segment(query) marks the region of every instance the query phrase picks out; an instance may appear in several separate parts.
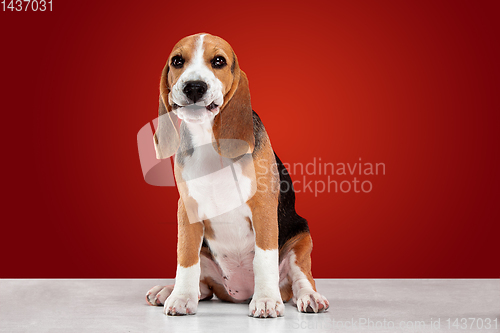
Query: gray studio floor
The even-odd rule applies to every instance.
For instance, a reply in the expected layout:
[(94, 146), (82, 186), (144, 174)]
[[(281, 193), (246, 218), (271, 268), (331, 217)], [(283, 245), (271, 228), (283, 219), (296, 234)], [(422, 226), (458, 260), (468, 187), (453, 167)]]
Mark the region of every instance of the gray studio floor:
[(330, 300), (331, 307), (326, 314), (299, 314), (291, 304), (287, 304), (285, 318), (271, 319), (255, 319), (247, 316), (247, 304), (230, 304), (214, 300), (200, 303), (197, 316), (167, 317), (162, 312), (162, 308), (147, 305), (144, 297), (148, 289), (157, 284), (165, 284), (166, 280), (4, 280), (0, 281), (0, 332), (205, 332), (342, 332), (500, 332), (500, 280), (371, 280), (317, 279), (318, 290)]

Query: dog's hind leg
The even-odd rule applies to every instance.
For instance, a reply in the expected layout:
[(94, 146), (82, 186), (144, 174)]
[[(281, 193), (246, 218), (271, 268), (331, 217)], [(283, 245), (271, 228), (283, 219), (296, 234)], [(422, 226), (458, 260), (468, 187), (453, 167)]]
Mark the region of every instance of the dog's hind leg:
[(174, 287), (174, 285), (170, 285), (164, 286), (157, 285), (149, 290), (146, 296), (146, 300), (150, 305), (155, 306), (155, 305), (159, 306), (163, 305), (168, 296), (170, 295)]
[(308, 232), (295, 243), (290, 251), (289, 258), (289, 263), (290, 267), (288, 275), (290, 281), (291, 281), (293, 293), (293, 302), (296, 303), (298, 311), (316, 313), (325, 311), (329, 308), (329, 303), (327, 299), (316, 291), (315, 283), (311, 271), (311, 259), (310, 255), (312, 250), (312, 240)]
[[(170, 295), (173, 290), (174, 285), (170, 285), (164, 286), (157, 285), (148, 291), (147, 296), (146, 294), (146, 299), (149, 304), (153, 306), (160, 306), (164, 305), (165, 301)], [(213, 295), (213, 291), (209, 288), (207, 284), (200, 280), (200, 294), (201, 292), (200, 301), (206, 300), (210, 300)]]

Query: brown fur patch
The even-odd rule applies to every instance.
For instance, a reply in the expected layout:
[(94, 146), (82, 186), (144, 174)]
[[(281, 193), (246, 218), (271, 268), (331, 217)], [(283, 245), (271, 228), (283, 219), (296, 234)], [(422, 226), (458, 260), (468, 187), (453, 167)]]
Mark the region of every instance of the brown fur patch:
[(280, 292), (283, 302), (288, 302), (293, 296), (292, 283), (289, 278), (288, 283), (281, 287), (280, 288)]
[[(296, 260), (295, 264), (297, 264), (301, 270), (307, 277), (314, 289), (315, 289), (315, 284), (310, 270), (311, 268), (310, 255), (312, 248), (312, 244), (310, 241), (311, 238), (309, 233), (305, 232), (297, 235), (289, 239), (279, 250), (279, 259), (280, 263), (286, 257), (289, 252), (293, 249), (296, 256)], [(284, 302), (289, 301), (293, 296), (292, 281), (290, 276), (288, 276), (288, 282), (284, 286), (280, 287), (281, 296)], [(307, 258), (309, 261), (307, 264)]]
[(255, 235), (256, 245), (263, 250), (278, 249), (278, 226), (277, 213), (279, 190), (279, 177), (273, 152), (266, 135), (266, 140), (262, 143), (262, 148), (257, 151), (253, 154), (257, 186), (256, 194), (247, 202), (252, 212), (253, 227)]
[(306, 276), (311, 284), (312, 288), (316, 291), (315, 282), (312, 276), (311, 267), (312, 238), (309, 233), (304, 233), (300, 239), (294, 244), (292, 248), (294, 251), (296, 258), (295, 263), (301, 270)]
[(205, 238), (210, 239), (208, 240), (213, 239), (215, 238), (215, 234), (213, 228), (212, 230), (211, 221), (209, 220), (205, 220), (203, 221), (204, 225), (204, 234)]
[(302, 233), (293, 237), (286, 241), (284, 245), (279, 249), (279, 261), (283, 260), (291, 249), (297, 244), (297, 242), (307, 235), (309, 233)]
[(229, 158), (234, 158), (253, 151), (255, 143), (253, 131), (253, 115), (247, 78), (244, 72), (238, 69), (239, 75), (235, 75), (235, 81), (239, 78), (234, 92), (233, 96), (228, 96), (233, 90), (225, 96), (225, 106), (221, 107), (221, 111), (214, 119), (213, 131), (216, 141), (214, 147), (222, 156)]
[[(208, 34), (206, 34), (203, 41), (204, 53), (204, 59), (207, 66), (221, 82), (223, 85), (223, 94), (227, 96), (227, 100), (231, 99), (232, 95), (230, 92), (234, 85), (238, 83), (239, 77), (238, 70), (239, 68), (237, 59), (231, 46), (226, 41), (219, 37)], [(211, 65), (211, 60), (218, 56), (225, 57), (227, 65), (222, 68), (213, 68)], [(223, 109), (226, 103), (222, 104)]]
[[(180, 40), (174, 47), (167, 61), (167, 66), (169, 66), (169, 70), (165, 72), (166, 82), (169, 89), (173, 87), (188, 65), (193, 59), (196, 44), (199, 34), (196, 35), (188, 36)], [(177, 68), (170, 66), (173, 56), (182, 56), (185, 62), (183, 68)]]
[(182, 198), (180, 197), (178, 207), (178, 231), (177, 254), (177, 261), (180, 266), (185, 267), (189, 267), (199, 262), (199, 255), (200, 247), (203, 237), (203, 223), (190, 223), (186, 211)]
[(189, 192), (186, 183), (182, 177), (182, 168), (176, 162), (174, 169), (178, 191), (184, 203), (184, 208), (185, 206), (187, 216), (190, 223), (202, 222), (198, 215), (198, 205), (197, 201), (188, 194)]

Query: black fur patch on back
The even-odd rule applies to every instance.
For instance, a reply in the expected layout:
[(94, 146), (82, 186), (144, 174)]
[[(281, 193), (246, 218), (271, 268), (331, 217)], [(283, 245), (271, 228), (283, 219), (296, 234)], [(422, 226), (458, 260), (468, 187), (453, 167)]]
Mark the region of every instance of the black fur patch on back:
[(259, 151), (261, 147), (262, 143), (263, 139), (264, 141), (265, 130), (264, 126), (260, 118), (255, 111), (252, 110), (253, 114), (253, 131), (255, 140), (254, 147), (254, 152)]
[(280, 192), (278, 208), (279, 241), (279, 248), (282, 248), (286, 241), (301, 233), (309, 232), (307, 220), (297, 214), (295, 210), (295, 192), (294, 192), (292, 180), (286, 168), (275, 152), (275, 157), (280, 177)]

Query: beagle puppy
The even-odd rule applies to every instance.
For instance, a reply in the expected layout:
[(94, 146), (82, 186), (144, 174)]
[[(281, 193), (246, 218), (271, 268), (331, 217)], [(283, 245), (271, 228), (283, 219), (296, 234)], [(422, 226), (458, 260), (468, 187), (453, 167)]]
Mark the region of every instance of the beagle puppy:
[(221, 38), (204, 33), (186, 37), (175, 45), (162, 72), (160, 86), (159, 117), (154, 139), (157, 158), (166, 158), (175, 154), (174, 172), (180, 196), (178, 204), (178, 226), (177, 267), (175, 285), (153, 287), (145, 296), (150, 305), (164, 305), (164, 314), (173, 315), (196, 314), (199, 300), (211, 299), (214, 294), (221, 300), (232, 302), (243, 302), (249, 300), (249, 315), (255, 317), (272, 318), (284, 315), (284, 303), (292, 299), (300, 312), (325, 312), (329, 306), (328, 300), (317, 292), (311, 272), (311, 257), (312, 243), (307, 221), (296, 213), (292, 181), (285, 167), (273, 150), (267, 133), (258, 115), (252, 110), (247, 76), (240, 68), (237, 57), (229, 44)]

